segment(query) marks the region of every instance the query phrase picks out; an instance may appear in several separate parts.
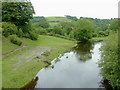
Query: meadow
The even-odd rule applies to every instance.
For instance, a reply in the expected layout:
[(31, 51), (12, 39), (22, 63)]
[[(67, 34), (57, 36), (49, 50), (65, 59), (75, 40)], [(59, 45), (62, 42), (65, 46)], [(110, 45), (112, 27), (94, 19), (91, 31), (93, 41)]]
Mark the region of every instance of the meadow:
[[(4, 55), (2, 63), (3, 67), (2, 71), (3, 79), (3, 84), (2, 86), (6, 88), (19, 88), (25, 85), (34, 78), (38, 71), (44, 67), (48, 65), (48, 63), (44, 63), (44, 61), (48, 61), (49, 62), (51, 61), (60, 55), (60, 54), (66, 52), (64, 51), (70, 48), (74, 45), (74, 42), (72, 41), (60, 38), (51, 36), (48, 36), (40, 35), (37, 41), (33, 41), (29, 39), (25, 39), (24, 37), (24, 41), (23, 45), (27, 46), (25, 47), (24, 47), (12, 53), (10, 52), (19, 47), (16, 44), (16, 46), (7, 40), (5, 43), (3, 38), (3, 40), (2, 47), (3, 45), (2, 52), (3, 50), (5, 57)], [(38, 58), (41, 56), (36, 56), (40, 54), (38, 53), (37, 53), (33, 55), (36, 51), (35, 47), (38, 47), (37, 50), (39, 49), (41, 51), (43, 50), (45, 52), (47, 51), (42, 49), (49, 47), (50, 48), (47, 48), (51, 50), (49, 54), (50, 55), (45, 56), (45, 58)], [(29, 60), (31, 57), (29, 56), (32, 56), (32, 58), (33, 59)], [(5, 54), (9, 53), (10, 53), (10, 54), (8, 55)], [(9, 48), (10, 46), (12, 48)], [(22, 57), (21, 59), (19, 58)], [(7, 46), (8, 48), (6, 48)], [(31, 50), (33, 51), (30, 51)], [(37, 60), (38, 59), (40, 60)], [(28, 60), (30, 61), (27, 61)]]

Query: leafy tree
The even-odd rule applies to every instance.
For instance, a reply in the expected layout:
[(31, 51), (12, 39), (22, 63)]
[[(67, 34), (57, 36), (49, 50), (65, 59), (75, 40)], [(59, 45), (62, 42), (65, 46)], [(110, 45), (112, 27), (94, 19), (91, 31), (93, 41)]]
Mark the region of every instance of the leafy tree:
[(69, 35), (73, 28), (74, 24), (70, 22), (60, 22), (59, 25), (62, 29), (66, 30), (67, 35)]
[(112, 21), (111, 22), (109, 28), (109, 30), (117, 31), (118, 29), (118, 20), (116, 19)]
[(33, 18), (33, 14), (35, 13), (32, 5), (31, 2), (25, 1), (27, 2), (2, 2), (2, 21), (11, 22), (18, 26), (20, 25), (24, 25), (28, 22), (30, 21), (28, 20)]
[(84, 17), (80, 17), (80, 19), (84, 18), (88, 20), (89, 20), (94, 23), (95, 28), (100, 27), (102, 31), (103, 31), (107, 30), (111, 20), (109, 19), (102, 19), (94, 18), (96, 19), (92, 18)]
[(79, 19), (76, 23), (74, 33), (74, 38), (79, 41), (86, 41), (91, 38), (92, 38), (92, 33), (94, 29), (94, 25), (93, 25), (91, 21), (90, 23), (90, 21), (83, 18), (84, 19)]

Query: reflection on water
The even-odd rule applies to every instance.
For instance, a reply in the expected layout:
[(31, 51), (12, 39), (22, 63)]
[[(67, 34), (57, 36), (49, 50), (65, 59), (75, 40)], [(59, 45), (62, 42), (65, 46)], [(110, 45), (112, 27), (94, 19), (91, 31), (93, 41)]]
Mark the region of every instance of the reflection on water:
[[(101, 75), (100, 77), (99, 75), (100, 67), (99, 69), (97, 64), (96, 64), (99, 58), (100, 60), (100, 53), (99, 48), (101, 47), (101, 43), (99, 42), (94, 44), (89, 42), (85, 42), (87, 43), (80, 43), (78, 47), (77, 47), (73, 50), (69, 52), (64, 54), (62, 57), (57, 57), (61, 60), (59, 62), (55, 63), (55, 59), (52, 63), (52, 65), (47, 68), (42, 68), (44, 69), (40, 70), (36, 76), (40, 77), (39, 78), (35, 87), (36, 88), (99, 88), (100, 86), (100, 82), (102, 79)], [(54, 65), (54, 68), (52, 68), (50, 67)], [(67, 57), (69, 58), (66, 58)]]
[(92, 58), (92, 51), (94, 47), (94, 44), (93, 44), (89, 42), (83, 42), (79, 43), (79, 45), (74, 49), (74, 53), (76, 53), (76, 57), (81, 61), (86, 62), (84, 61), (88, 60)]

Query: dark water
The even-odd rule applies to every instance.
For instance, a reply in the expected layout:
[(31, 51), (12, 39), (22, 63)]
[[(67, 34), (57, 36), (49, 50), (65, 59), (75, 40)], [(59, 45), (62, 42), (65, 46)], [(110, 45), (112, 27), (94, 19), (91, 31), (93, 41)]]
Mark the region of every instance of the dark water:
[[(100, 52), (99, 48), (101, 47), (102, 43), (100, 42), (95, 43), (91, 43), (87, 42), (88, 43), (80, 43), (79, 46), (69, 52), (65, 53), (62, 57), (57, 57), (61, 60), (59, 62), (55, 63), (55, 60), (52, 61), (52, 65), (47, 68), (44, 68), (40, 70), (36, 76), (38, 76), (39, 80), (38, 80), (36, 85), (35, 88), (99, 88), (101, 84), (100, 81), (103, 79), (101, 78), (103, 77), (99, 76), (100, 68), (99, 69), (97, 63), (100, 58)], [(54, 68), (52, 67), (54, 64)]]

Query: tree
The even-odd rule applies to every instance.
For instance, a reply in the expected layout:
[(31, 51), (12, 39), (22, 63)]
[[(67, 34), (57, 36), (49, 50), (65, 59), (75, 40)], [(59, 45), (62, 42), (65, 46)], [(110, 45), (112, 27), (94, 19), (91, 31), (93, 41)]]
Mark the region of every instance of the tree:
[(20, 26), (24, 25), (28, 22), (30, 21), (28, 20), (33, 18), (33, 14), (35, 13), (32, 5), (31, 2), (25, 1), (27, 2), (2, 2), (2, 21), (9, 22), (11, 22), (18, 26)]
[(74, 33), (74, 38), (79, 41), (86, 41), (91, 38), (92, 38), (92, 33), (94, 30), (94, 25), (93, 25), (91, 21), (90, 23), (90, 21), (83, 18), (84, 19), (79, 19), (76, 23)]
[(72, 30), (73, 26), (74, 26), (73, 23), (69, 22), (60, 22), (59, 26), (66, 31), (67, 35), (69, 35)]
[(116, 19), (112, 21), (111, 22), (109, 28), (109, 30), (117, 31), (118, 29), (118, 20)]

